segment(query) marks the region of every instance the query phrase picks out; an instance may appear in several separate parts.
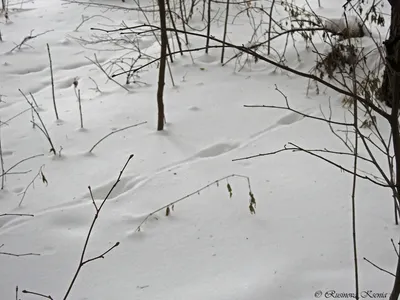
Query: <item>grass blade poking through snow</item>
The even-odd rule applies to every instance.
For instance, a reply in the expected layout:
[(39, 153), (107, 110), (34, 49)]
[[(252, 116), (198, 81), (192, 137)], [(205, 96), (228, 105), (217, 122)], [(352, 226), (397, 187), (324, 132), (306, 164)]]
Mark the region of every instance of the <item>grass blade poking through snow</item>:
[(147, 121), (132, 125), (116, 130), (113, 131), (108, 134), (98, 141), (89, 151), (90, 154), (98, 144), (99, 144), (108, 137), (118, 132), (134, 127), (148, 123), (147, 122)]
[[(185, 200), (196, 194), (198, 194), (202, 191), (214, 185), (219, 186), (219, 183), (224, 180), (228, 180), (230, 178), (237, 178), (246, 179), (248, 184), (249, 194), (250, 198), (249, 203), (249, 210), (251, 214), (255, 214), (256, 200), (252, 191), (251, 187), (250, 178), (247, 176), (235, 174), (230, 175), (226, 176), (212, 182), (193, 192), (181, 198), (163, 206), (148, 214), (139, 225), (136, 229), (137, 232), (140, 232), (143, 225), (150, 217), (159, 212), (165, 210), (165, 215), (168, 216), (171, 214), (171, 211), (174, 211), (175, 205), (176, 204)], [(227, 189), (230, 197), (232, 197), (233, 193), (232, 187), (231, 187), (230, 183), (227, 183)]]

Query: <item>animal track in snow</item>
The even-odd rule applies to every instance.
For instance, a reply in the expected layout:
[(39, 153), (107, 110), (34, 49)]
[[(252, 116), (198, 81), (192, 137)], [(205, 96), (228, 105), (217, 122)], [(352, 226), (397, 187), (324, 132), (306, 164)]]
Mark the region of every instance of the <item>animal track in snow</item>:
[(188, 110), (193, 111), (198, 111), (202, 110), (198, 107), (196, 106), (192, 106), (188, 108)]
[(2, 156), (9, 156), (13, 155), (14, 151), (10, 150), (4, 150), (2, 154), (4, 155)]
[(125, 187), (127, 192), (137, 188), (142, 185), (142, 184), (148, 180), (148, 178), (144, 177), (137, 177), (127, 183)]
[(218, 63), (218, 58), (216, 56), (208, 54), (205, 54), (201, 55), (201, 56), (197, 58), (199, 62), (206, 63), (204, 64), (209, 64)]
[(289, 125), (297, 122), (303, 119), (305, 117), (297, 113), (293, 112), (290, 113), (284, 116), (280, 119), (277, 122), (278, 125)]
[(0, 102), (0, 108), (5, 108), (10, 106), (14, 104), (11, 102)]
[[(73, 70), (84, 67), (89, 66), (94, 64), (91, 61), (87, 60), (84, 61), (80, 61), (72, 62), (68, 64), (61, 66), (59, 66), (55, 69), (58, 70)], [(103, 63), (107, 60), (105, 59), (98, 58), (98, 62), (101, 63)]]
[(155, 42), (152, 38), (141, 38), (137, 40), (139, 41), (138, 42), (140, 49), (145, 49), (149, 48), (156, 43)]
[(36, 66), (24, 68), (24, 69), (17, 70), (13, 70), (10, 74), (17, 75), (26, 75), (34, 73), (38, 73), (43, 71), (48, 67), (45, 65), (36, 65)]
[[(237, 147), (241, 149), (258, 140), (271, 131), (285, 126), (293, 124), (302, 120), (305, 118), (304, 116), (299, 114), (295, 112), (291, 112), (282, 117), (275, 123), (258, 132), (254, 134), (246, 141), (242, 143)], [(308, 115), (312, 114), (310, 109), (301, 112)]]
[[(50, 216), (50, 221), (54, 226), (55, 228), (64, 229), (74, 224), (74, 228), (69, 234), (82, 234), (81, 230), (87, 225), (87, 210), (81, 208), (93, 205), (90, 200), (91, 197), (89, 192), (80, 197), (74, 198), (74, 200), (66, 202), (50, 207), (35, 214), (36, 218), (48, 215)], [(108, 200), (114, 199), (126, 192), (134, 190), (147, 182), (149, 178), (141, 176), (127, 176), (122, 178), (108, 198)], [(31, 222), (29, 218), (0, 218), (0, 235), (5, 233), (18, 227), (26, 225), (27, 222)], [(107, 183), (92, 189), (93, 198), (100, 201), (103, 200), (115, 183), (115, 177)], [(70, 209), (82, 211), (82, 213), (71, 215)], [(16, 189), (12, 192), (16, 193), (23, 190), (25, 188), (21, 187)]]
[(238, 147), (240, 145), (237, 143), (217, 143), (199, 151), (195, 156), (195, 157), (202, 158), (216, 157), (232, 150)]
[[(107, 183), (99, 186), (93, 189), (92, 190), (92, 194), (94, 199), (97, 200), (103, 200), (109, 192), (114, 184), (115, 184), (115, 179)], [(120, 195), (126, 191), (125, 186), (126, 188), (126, 184), (130, 181), (131, 177), (122, 177), (119, 182), (113, 190), (109, 196), (108, 199), (112, 199)], [(86, 193), (84, 197), (86, 198), (90, 197), (90, 193)]]
[(69, 88), (73, 86), (74, 79), (72, 79), (68, 78), (56, 83), (56, 88), (61, 89), (65, 89)]
[[(67, 228), (72, 226), (77, 227), (83, 227), (87, 225), (88, 220), (86, 211), (82, 210), (77, 210), (72, 213), (69, 211), (60, 210), (56, 212), (54, 212), (48, 216), (48, 221), (51, 225), (51, 228), (55, 229), (56, 228)], [(84, 213), (81, 212), (84, 211)]]
[(69, 45), (72, 44), (71, 40), (67, 38), (65, 38), (60, 40), (59, 40), (57, 44), (67, 46), (65, 45)]
[[(113, 199), (124, 193), (132, 190), (139, 186), (147, 178), (143, 177), (137, 177), (127, 176), (121, 178), (120, 181), (117, 185), (113, 190), (108, 199)], [(103, 200), (111, 189), (115, 183), (115, 179), (114, 179), (107, 183), (92, 189), (93, 198), (96, 200)], [(85, 193), (84, 199), (90, 197), (90, 193)]]
[(35, 94), (39, 92), (45, 88), (49, 85), (51, 84), (46, 82), (42, 82), (41, 84), (40, 82), (37, 86), (33, 87), (27, 89), (26, 93), (30, 93)]

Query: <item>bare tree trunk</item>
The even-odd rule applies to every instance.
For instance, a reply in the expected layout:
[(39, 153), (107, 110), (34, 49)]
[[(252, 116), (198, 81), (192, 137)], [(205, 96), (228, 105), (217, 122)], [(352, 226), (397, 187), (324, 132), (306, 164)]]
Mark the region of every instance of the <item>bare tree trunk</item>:
[(221, 58), (221, 64), (225, 63), (224, 62), (225, 44), (227, 32), (227, 27), (229, 15), (229, 12), (230, 0), (227, 0), (226, 8), (226, 12), (224, 28), (223, 39), (222, 49)]
[[(400, 38), (400, 0), (388, 0), (391, 5), (391, 21), (389, 39), (385, 43), (396, 40), (396, 39)], [(390, 78), (392, 75), (390, 71), (386, 65), (384, 72), (382, 84), (380, 88), (379, 94), (378, 96), (381, 101), (386, 103), (388, 106), (393, 107), (393, 93), (392, 86), (393, 80), (392, 82)], [(391, 54), (387, 53), (389, 56)], [(397, 100), (400, 101), (400, 99)]]
[(205, 53), (208, 53), (209, 47), (210, 38), (211, 22), (211, 0), (208, 0), (207, 18), (207, 33), (206, 46)]
[[(393, 144), (394, 152), (396, 160), (396, 183), (397, 195), (400, 190), (400, 135), (398, 115), (399, 110), (400, 106), (400, 86), (399, 88), (400, 81), (400, 77), (396, 71), (390, 69), (390, 75), (394, 81), (391, 81), (393, 88), (393, 98), (395, 101), (393, 102), (391, 122), (391, 126), (393, 137)], [(400, 258), (399, 256), (397, 264), (395, 281), (393, 287), (389, 300), (398, 300), (400, 293)], [(400, 42), (397, 42), (397, 47), (396, 63), (400, 62)]]
[[(390, 99), (392, 107), (392, 111), (390, 121), (391, 128), (393, 136), (393, 145), (396, 162), (396, 183), (397, 195), (400, 191), (400, 135), (398, 114), (400, 109), (400, 74), (399, 76), (400, 68), (400, 0), (389, 0), (392, 7), (392, 12), (390, 34), (389, 41), (388, 39), (385, 43), (387, 55), (386, 64), (384, 83), (391, 93), (392, 97)], [(392, 300), (398, 300), (400, 293), (400, 256), (397, 263), (395, 282), (394, 283), (392, 292), (389, 299)]]
[(161, 36), (161, 46), (160, 61), (159, 70), (158, 89), (157, 94), (158, 116), (158, 121), (157, 130), (162, 131), (164, 128), (164, 106), (163, 97), (164, 93), (165, 77), (167, 50), (168, 39), (166, 27), (166, 17), (165, 0), (158, 0), (160, 18)]

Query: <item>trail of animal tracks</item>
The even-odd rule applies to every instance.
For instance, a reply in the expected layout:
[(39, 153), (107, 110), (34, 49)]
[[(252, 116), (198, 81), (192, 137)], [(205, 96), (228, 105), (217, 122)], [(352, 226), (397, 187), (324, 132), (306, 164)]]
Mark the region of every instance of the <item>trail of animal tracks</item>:
[[(38, 154), (45, 155), (24, 162), (15, 170), (24, 174), (9, 175), (0, 194), (0, 213), (32, 213), (34, 217), (0, 217), (0, 251), (16, 253), (37, 253), (41, 256), (12, 257), (0, 255), (0, 299), (15, 299), (15, 286), (59, 298), (64, 294), (76, 268), (87, 232), (95, 212), (88, 189), (90, 184), (95, 201), (101, 201), (113, 185), (124, 163), (131, 153), (134, 157), (101, 213), (89, 243), (87, 257), (99, 255), (116, 242), (121, 244), (101, 260), (85, 266), (72, 291), (70, 299), (211, 299), (225, 300), (239, 299), (312, 299), (317, 290), (353, 291), (350, 203), (351, 178), (321, 161), (302, 153), (283, 153), (273, 156), (232, 162), (234, 159), (281, 149), (289, 141), (304, 147), (341, 149), (341, 144), (332, 135), (328, 126), (286, 110), (243, 107), (247, 104), (285, 106), (285, 101), (275, 85), (285, 94), (294, 109), (313, 116), (323, 117), (322, 112), (340, 120), (343, 115), (340, 96), (328, 90), (306, 92), (308, 82), (264, 64), (247, 64), (239, 73), (234, 62), (223, 67), (220, 63), (220, 49), (212, 49), (207, 56), (202, 52), (177, 56), (171, 67), (175, 84), (167, 76), (165, 98), (167, 126), (164, 132), (156, 132), (156, 92), (158, 68), (154, 65), (140, 73), (136, 83), (122, 88), (109, 80), (88, 58), (105, 65), (122, 53), (119, 44), (81, 42), (92, 37), (91, 27), (117, 28), (123, 20), (131, 25), (145, 22), (140, 12), (127, 12), (80, 6), (54, 1), (39, 0), (20, 4), (10, 1), (10, 21), (0, 23), (3, 40), (0, 44), (0, 109), (1, 127), (1, 142), (6, 169), (24, 158)], [(389, 240), (397, 235), (391, 217), (392, 203), (380, 201), (391, 197), (384, 189), (370, 189), (368, 183), (360, 182), (358, 212), (360, 256), (379, 262), (380, 267), (391, 269), (395, 255)], [(233, 194), (231, 199), (224, 181), (178, 204), (167, 218), (164, 211), (149, 219), (137, 233), (136, 228), (149, 213), (214, 181), (230, 174), (249, 175), (257, 204), (256, 215), (250, 215), (247, 182), (239, 178), (229, 179)], [(392, 281), (367, 264), (360, 264), (362, 288), (387, 293)], [(32, 114), (18, 89), (34, 96), (39, 106), (38, 110), (55, 145), (57, 156), (50, 155), (48, 143), (38, 128), (32, 128)], [(229, 38), (239, 44), (248, 42), (248, 19), (244, 16), (230, 28)], [(314, 65), (314, 55), (305, 50), (300, 50), (302, 61), (298, 63), (296, 53), (290, 48), (287, 62), (306, 72)], [(54, 70), (55, 94), (60, 120), (56, 121), (53, 108), (47, 43), (50, 47)], [(144, 53), (155, 56), (159, 47), (152, 37), (145, 37), (138, 42)], [(18, 207), (21, 195), (42, 165), (48, 186), (39, 178), (26, 194), (22, 206)], [(144, 121), (148, 123), (114, 134), (106, 139), (88, 156), (89, 149), (109, 132)], [(80, 129), (79, 111), (74, 86), (75, 79), (81, 92), (84, 130)], [(47, 32), (11, 51), (26, 36)], [(330, 3), (321, 13), (333, 15), (341, 10)], [(213, 34), (220, 35), (224, 25), (216, 21)], [(204, 40), (192, 39), (191, 47), (204, 47)], [(339, 162), (351, 166), (351, 159), (338, 158)], [(96, 15), (81, 25), (82, 18)], [(227, 49), (227, 57), (234, 55), (234, 51)], [(34, 299), (26, 295), (21, 299)]]

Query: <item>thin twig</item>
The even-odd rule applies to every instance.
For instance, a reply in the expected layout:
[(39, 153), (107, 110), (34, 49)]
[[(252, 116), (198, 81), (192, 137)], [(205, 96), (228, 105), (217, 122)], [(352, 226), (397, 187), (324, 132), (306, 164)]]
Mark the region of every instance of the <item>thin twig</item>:
[(22, 293), (29, 294), (37, 296), (48, 299), (53, 300), (53, 299), (50, 295), (46, 295), (39, 293), (26, 290), (23, 290)]
[(22, 46), (27, 42), (31, 40), (47, 33), (52, 31), (54, 30), (48, 30), (44, 32), (34, 35), (32, 35), (32, 34), (34, 30), (33, 29), (30, 33), (30, 35), (25, 37), (22, 41), (9, 51), (9, 53), (11, 53), (16, 49), (21, 49)]
[(111, 76), (106, 72), (100, 62), (98, 61), (97, 56), (98, 55), (94, 54), (94, 60), (93, 60), (88, 57), (85, 57), (90, 61), (96, 66), (105, 74), (108, 79), (116, 84), (128, 92), (129, 92), (129, 89), (124, 86), (118, 82)]
[[(235, 161), (246, 160), (264, 156), (270, 156), (283, 152), (288, 152), (286, 151), (295, 152), (303, 152), (320, 159), (336, 167), (343, 172), (353, 175), (355, 173), (351, 170), (350, 170), (335, 162), (330, 160), (323, 156), (319, 155), (314, 151), (310, 151), (301, 147), (300, 147), (293, 143), (287, 143), (292, 147), (287, 147), (286, 145), (281, 149), (274, 151), (243, 157), (234, 159), (231, 161)], [(359, 178), (367, 180), (377, 185), (384, 187), (390, 187), (390, 185), (386, 184), (383, 183), (371, 178), (371, 177), (365, 175), (357, 174), (356, 176)]]
[(90, 154), (98, 144), (99, 144), (108, 137), (114, 134), (127, 129), (132, 128), (137, 126), (142, 125), (147, 123), (147, 121), (132, 125), (116, 130), (113, 131), (108, 134), (99, 140), (89, 151)]
[[(103, 253), (101, 255), (85, 260), (85, 256), (87, 248), (93, 229), (101, 211), (109, 197), (113, 191), (120, 181), (122, 175), (131, 159), (133, 158), (133, 154), (131, 154), (121, 170), (117, 179), (111, 188), (99, 207), (93, 202), (95, 209), (96, 207), (96, 212), (93, 219), (86, 238), (82, 251), (79, 263), (76, 271), (64, 296), (63, 300), (67, 299), (78, 276), (83, 266), (88, 263), (104, 257), (108, 253), (112, 250), (119, 245), (119, 242), (115, 243), (113, 246)], [(91, 189), (89, 186), (89, 192)]]
[(38, 157), (44, 156), (44, 154), (39, 154), (37, 155), (31, 156), (27, 158), (23, 159), (12, 166), (5, 171), (3, 175), (0, 175), (1, 176), (11, 173), (9, 172), (20, 164), (28, 160)]
[(42, 169), (44, 165), (42, 165), (39, 170), (38, 172), (28, 185), (22, 193), (21, 191), (22, 196), (18, 206), (21, 206), (24, 199), (26, 195), (29, 188), (33, 185), (34, 185), (35, 180), (41, 175), (43, 174), (42, 171)]
[(96, 210), (97, 212), (98, 210), (98, 208), (93, 195), (91, 187), (90, 186), (88, 187), (92, 202)]
[(395, 252), (398, 257), (399, 257), (399, 252), (397, 248), (394, 243), (393, 239), (391, 239), (391, 242), (393, 246)]
[(36, 253), (28, 253), (18, 254), (6, 252), (0, 252), (0, 255), (3, 255), (17, 257), (32, 256), (40, 256), (40, 254)]
[[(352, 218), (351, 216), (352, 222), (352, 234), (354, 266), (355, 286), (355, 295), (357, 300), (359, 299), (359, 279), (357, 243), (356, 234), (356, 187), (358, 176), (357, 178), (358, 154), (358, 136), (359, 138), (358, 129), (358, 102), (356, 98), (352, 98), (354, 99), (353, 109), (354, 107), (353, 114), (353, 126), (355, 130), (354, 145), (354, 155), (353, 176), (352, 187), (351, 202)], [(356, 66), (353, 65), (353, 91), (356, 95), (357, 92), (356, 79)]]
[(28, 217), (34, 217), (34, 215), (32, 214), (25, 214), (9, 213), (2, 213), (4, 214), (0, 214), (0, 217), (7, 216), (13, 216)]
[(375, 267), (381, 271), (382, 271), (388, 274), (393, 276), (394, 278), (395, 276), (395, 274), (391, 273), (391, 272), (384, 269), (378, 266), (366, 258), (364, 257), (363, 259), (369, 263), (373, 266)]

